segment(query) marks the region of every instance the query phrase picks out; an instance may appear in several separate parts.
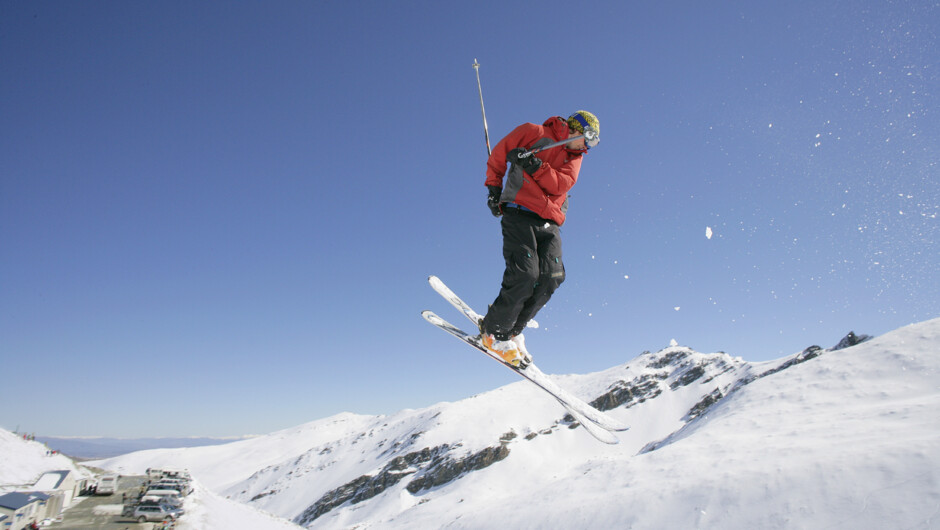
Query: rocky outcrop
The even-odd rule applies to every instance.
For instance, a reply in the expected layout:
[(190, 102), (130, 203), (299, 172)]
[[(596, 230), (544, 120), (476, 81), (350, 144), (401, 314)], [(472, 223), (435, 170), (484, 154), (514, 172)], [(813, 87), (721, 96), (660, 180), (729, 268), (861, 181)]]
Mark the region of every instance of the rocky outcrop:
[(443, 445), (433, 448), (427, 448), (391, 459), (382, 470), (374, 475), (363, 475), (327, 493), (301, 513), (293, 522), (302, 525), (306, 525), (333, 509), (347, 502), (354, 504), (367, 500), (376, 496), (418, 470), (417, 466), (427, 463), (449, 450), (449, 446)]
[[(415, 476), (405, 488), (413, 494), (449, 483), (469, 472), (485, 468), (507, 457), (510, 452), (505, 441), (498, 446), (485, 448), (481, 451), (457, 459), (450, 453), (460, 445), (453, 447), (446, 444), (432, 448), (427, 448), (393, 458), (375, 475), (364, 475), (327, 493), (294, 519), (294, 523), (304, 526), (335, 508), (347, 503), (354, 504), (371, 499), (409, 476)], [(503, 439), (510, 440), (516, 436), (514, 432), (512, 436), (504, 435)]]
[(704, 414), (714, 405), (724, 397), (724, 393), (720, 389), (716, 389), (708, 394), (691, 409), (689, 411), (683, 419), (686, 421), (690, 421)]
[(455, 459), (448, 456), (432, 463), (424, 472), (409, 483), (406, 488), (411, 494), (416, 494), (421, 491), (444, 485), (469, 472), (485, 468), (506, 458), (510, 451), (505, 444), (495, 447), (490, 447), (461, 459)]
[(859, 344), (873, 338), (869, 335), (863, 334), (859, 336), (854, 333), (854, 331), (850, 331), (838, 344), (830, 350), (835, 351), (845, 349)]
[(773, 369), (767, 371), (750, 380), (746, 381), (747, 384), (754, 380), (774, 374), (798, 364), (800, 364), (821, 355), (824, 351), (821, 347), (814, 345), (805, 349), (799, 354)]
[(591, 406), (601, 411), (611, 410), (622, 406), (628, 408), (652, 398), (654, 398), (663, 392), (658, 382), (667, 377), (658, 373), (655, 375), (646, 375), (636, 378), (631, 381), (619, 381), (610, 386), (608, 391), (590, 402)]

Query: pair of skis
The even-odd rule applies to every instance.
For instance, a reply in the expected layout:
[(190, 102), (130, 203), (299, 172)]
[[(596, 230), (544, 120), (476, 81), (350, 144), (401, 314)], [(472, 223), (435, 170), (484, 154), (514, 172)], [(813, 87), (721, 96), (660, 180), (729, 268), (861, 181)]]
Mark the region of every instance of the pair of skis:
[[(627, 430), (629, 427), (592, 407), (587, 403), (559, 386), (532, 363), (523, 368), (517, 368), (505, 362), (482, 345), (478, 335), (472, 335), (446, 321), (431, 311), (423, 311), (422, 315), (427, 321), (472, 346), (537, 386), (555, 398), (580, 425), (597, 440), (609, 444), (616, 444), (620, 442), (613, 432)], [(483, 318), (461, 299), (436, 276), (430, 276), (429, 281), (431, 287), (463, 314), (477, 327)]]

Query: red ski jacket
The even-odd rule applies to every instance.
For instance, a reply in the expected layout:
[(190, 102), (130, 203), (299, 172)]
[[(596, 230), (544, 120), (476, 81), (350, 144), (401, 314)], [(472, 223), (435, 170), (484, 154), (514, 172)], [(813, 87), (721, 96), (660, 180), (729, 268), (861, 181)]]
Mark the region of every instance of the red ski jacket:
[[(577, 180), (584, 150), (570, 150), (564, 144), (533, 155), (543, 160), (540, 167), (531, 177), (515, 164), (510, 167), (507, 175), (507, 153), (518, 147), (529, 149), (569, 138), (569, 127), (563, 118), (557, 116), (547, 119), (542, 126), (530, 123), (522, 124), (497, 143), (487, 161), (486, 186), (502, 186), (501, 202), (511, 202), (528, 208), (543, 218), (562, 225), (566, 217), (568, 193)], [(504, 174), (507, 182), (503, 184)]]

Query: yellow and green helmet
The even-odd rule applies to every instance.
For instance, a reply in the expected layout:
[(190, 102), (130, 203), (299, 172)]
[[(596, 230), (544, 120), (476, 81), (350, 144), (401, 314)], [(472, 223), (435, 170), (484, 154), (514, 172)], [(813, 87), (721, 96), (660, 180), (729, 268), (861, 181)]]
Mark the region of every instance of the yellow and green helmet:
[(599, 142), (599, 121), (595, 115), (585, 110), (579, 110), (568, 117), (567, 122), (570, 128), (584, 135), (587, 128), (593, 129), (593, 137), (588, 139), (588, 146), (592, 147)]

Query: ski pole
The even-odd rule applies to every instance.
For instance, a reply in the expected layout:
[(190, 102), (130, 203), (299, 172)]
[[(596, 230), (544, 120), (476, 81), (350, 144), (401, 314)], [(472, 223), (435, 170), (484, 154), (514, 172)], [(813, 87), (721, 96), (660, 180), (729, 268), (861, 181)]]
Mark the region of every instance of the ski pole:
[(564, 144), (584, 138), (587, 142), (591, 142), (597, 139), (597, 134), (593, 128), (587, 127), (583, 134), (555, 142), (526, 152), (519, 155), (520, 158), (525, 158), (545, 150)]
[(472, 65), (476, 72), (481, 109), (483, 120), (485, 138), (488, 156), (491, 155), (491, 151), (490, 142), (488, 134), (488, 130), (483, 99), (481, 83), (480, 84), (479, 69), (480, 65), (475, 58), (474, 60), (474, 64)]

